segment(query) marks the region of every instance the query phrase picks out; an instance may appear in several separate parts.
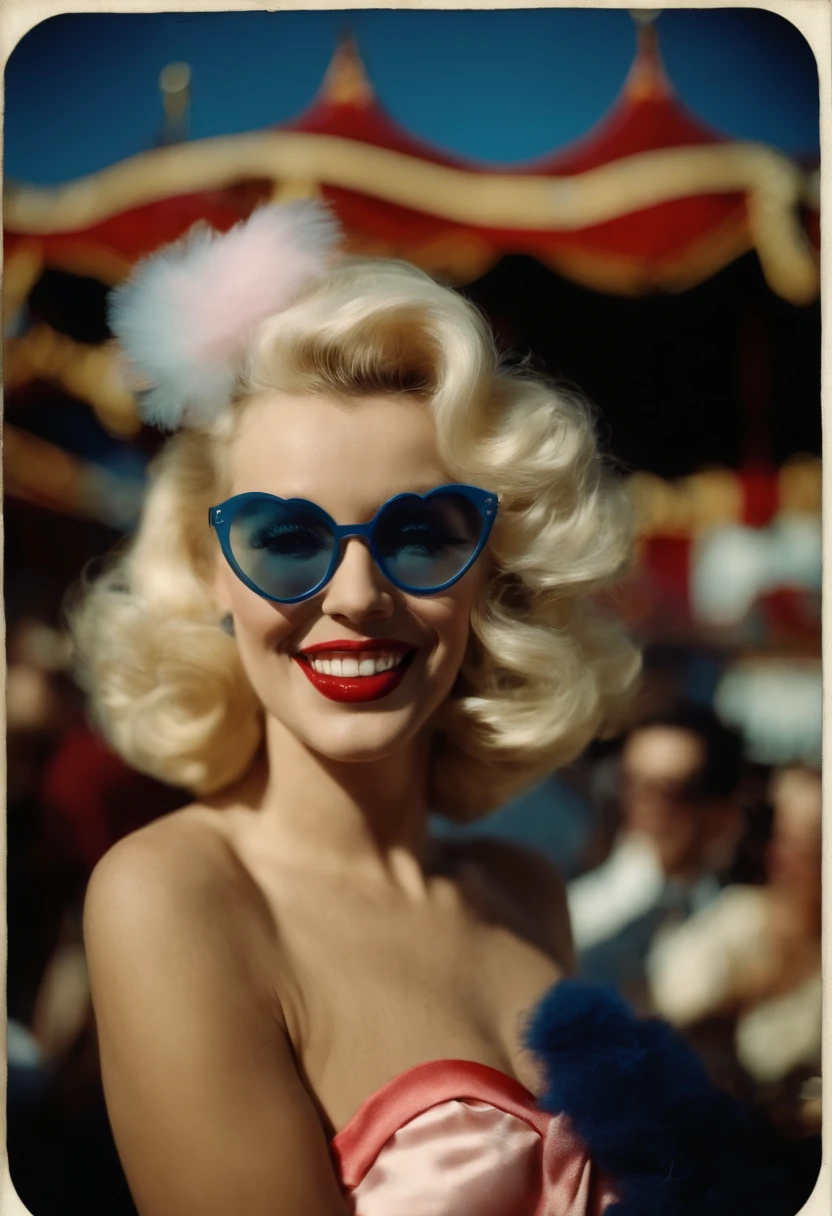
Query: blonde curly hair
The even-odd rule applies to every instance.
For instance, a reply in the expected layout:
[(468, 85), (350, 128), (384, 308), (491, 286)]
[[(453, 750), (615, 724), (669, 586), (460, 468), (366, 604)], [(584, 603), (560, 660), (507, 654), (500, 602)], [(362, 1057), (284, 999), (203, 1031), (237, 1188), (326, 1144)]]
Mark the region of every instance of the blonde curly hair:
[(431, 809), (457, 820), (474, 818), (502, 804), (510, 795), (576, 757), (625, 707), (639, 668), (638, 652), (617, 624), (594, 609), (593, 594), (621, 573), (630, 555), (629, 515), (624, 493), (600, 458), (590, 411), (578, 396), (553, 387), (526, 370), (501, 366), (488, 325), (470, 303), (410, 265), (389, 260), (343, 259), (286, 309), (260, 324), (236, 395), (217, 423), (182, 432), (169, 441), (155, 464), (143, 516), (133, 542), (83, 591), (70, 615), (82, 681), (87, 686), (98, 723), (114, 749), (136, 768), (202, 795), (220, 790), (246, 773), (263, 738), (263, 711), (243, 671), (235, 641), (221, 632), (212, 589), (216, 540), (207, 524), (208, 508), (226, 496), (225, 450), (246, 404), (255, 395), (273, 392), (328, 394), (342, 400), (375, 394), (416, 395), (434, 416), (441, 458), (451, 478), (486, 486), (500, 495), (500, 512), (490, 540), (491, 568), (472, 616), (468, 648), (454, 691), (439, 715), (431, 764)]

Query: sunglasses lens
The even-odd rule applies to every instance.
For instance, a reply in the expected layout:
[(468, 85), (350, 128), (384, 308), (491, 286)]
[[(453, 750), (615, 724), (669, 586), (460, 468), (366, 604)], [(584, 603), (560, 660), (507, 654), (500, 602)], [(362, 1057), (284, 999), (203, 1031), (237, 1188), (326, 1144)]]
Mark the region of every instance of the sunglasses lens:
[(483, 519), (477, 507), (462, 495), (450, 492), (425, 499), (409, 495), (393, 502), (379, 516), (374, 536), (375, 548), (386, 571), (401, 586), (417, 591), (426, 591), (441, 587), (460, 575), (476, 550), (483, 532)]
[(264, 498), (252, 500), (236, 512), (229, 533), (230, 547), (237, 565), (258, 589), (268, 597), (284, 601), (296, 599), (312, 591), (324, 579), (330, 564), (335, 544), (333, 535), (325, 523), (310, 512), (291, 505)]

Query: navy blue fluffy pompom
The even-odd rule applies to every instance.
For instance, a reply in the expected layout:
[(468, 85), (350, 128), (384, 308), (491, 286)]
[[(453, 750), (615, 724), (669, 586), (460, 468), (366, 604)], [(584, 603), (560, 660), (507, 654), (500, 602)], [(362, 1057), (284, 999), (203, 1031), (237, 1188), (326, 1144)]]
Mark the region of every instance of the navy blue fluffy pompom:
[(609, 1210), (613, 1216), (793, 1216), (798, 1208), (782, 1145), (756, 1116), (713, 1085), (699, 1059), (670, 1026), (659, 1019), (638, 1019), (613, 991), (566, 979), (553, 988), (534, 1012), (527, 1033), (526, 1044), (544, 1064), (548, 1084), (539, 1105), (550, 1113), (565, 1113), (600, 1169), (614, 1182), (620, 1201)]

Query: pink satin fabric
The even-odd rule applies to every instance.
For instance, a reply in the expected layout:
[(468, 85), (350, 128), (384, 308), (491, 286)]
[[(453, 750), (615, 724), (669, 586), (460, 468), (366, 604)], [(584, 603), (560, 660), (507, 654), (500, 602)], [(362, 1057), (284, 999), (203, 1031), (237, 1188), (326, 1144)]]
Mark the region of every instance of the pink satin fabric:
[(540, 1112), (531, 1093), (501, 1071), (473, 1062), (438, 1060), (414, 1067), (396, 1077), (369, 1098), (332, 1142), (332, 1149), (354, 1216), (598, 1216), (616, 1196), (601, 1177), (564, 1117)]

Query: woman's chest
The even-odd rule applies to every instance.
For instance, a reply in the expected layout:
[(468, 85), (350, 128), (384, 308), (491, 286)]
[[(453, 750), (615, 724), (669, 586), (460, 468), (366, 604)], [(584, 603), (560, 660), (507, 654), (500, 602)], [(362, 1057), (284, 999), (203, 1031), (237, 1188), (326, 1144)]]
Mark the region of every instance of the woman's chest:
[(524, 1017), (561, 973), (554, 961), (517, 926), (483, 918), (454, 903), (394, 911), (332, 899), (294, 916), (282, 935), (283, 981), (281, 995), (287, 1027), (309, 1083), (333, 1131), (343, 1126), (366, 1097), (397, 1074), (429, 1059), (471, 1059), (514, 1075), (529, 1088), (535, 1088), (537, 1079), (533, 1064), (522, 1048)]

